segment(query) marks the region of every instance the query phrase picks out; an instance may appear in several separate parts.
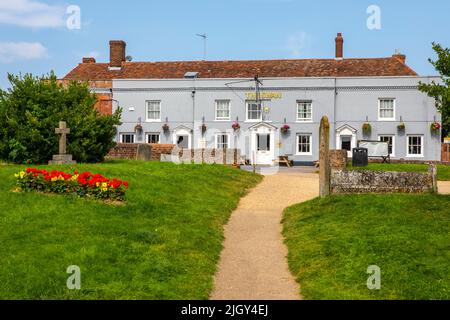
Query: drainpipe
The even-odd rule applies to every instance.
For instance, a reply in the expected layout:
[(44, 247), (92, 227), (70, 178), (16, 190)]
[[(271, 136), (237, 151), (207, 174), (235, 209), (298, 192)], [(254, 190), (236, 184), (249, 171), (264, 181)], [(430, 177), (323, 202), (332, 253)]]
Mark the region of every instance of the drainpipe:
[(191, 94), (192, 100), (193, 117), (192, 124), (193, 124), (192, 129), (191, 140), (192, 138), (191, 144), (191, 148), (194, 149), (195, 149), (195, 135), (194, 137), (195, 131), (195, 119), (196, 113), (195, 111), (196, 107), (195, 98), (196, 92), (195, 77), (193, 80), (193, 85)]
[(337, 149), (338, 147), (336, 144), (336, 134), (337, 122), (336, 118), (337, 100), (337, 78), (334, 78), (334, 92), (333, 101), (334, 99), (333, 106), (333, 145), (335, 146), (334, 149)]

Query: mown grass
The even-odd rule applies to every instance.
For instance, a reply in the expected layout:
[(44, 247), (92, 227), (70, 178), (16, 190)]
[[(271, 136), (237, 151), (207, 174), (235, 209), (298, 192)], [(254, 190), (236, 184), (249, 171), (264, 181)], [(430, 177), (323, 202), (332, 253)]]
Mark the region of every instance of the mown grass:
[[(375, 163), (371, 163), (366, 167), (353, 167), (350, 162), (348, 165), (348, 170), (369, 170), (390, 171), (413, 172), (428, 172), (429, 166), (425, 164), (401, 164), (397, 163), (387, 164)], [(438, 180), (443, 181), (450, 181), (450, 165), (438, 165), (437, 168), (438, 176)]]
[[(307, 299), (450, 299), (450, 196), (426, 195), (358, 195), (334, 196), (324, 199), (317, 199), (286, 209), (283, 222), (286, 241), (289, 251), (289, 267), (301, 286), (302, 295)], [(378, 265), (381, 269), (381, 290), (369, 290), (366, 284), (369, 276), (366, 272), (369, 265)]]
[[(0, 168), (0, 299), (207, 299), (212, 287), (212, 279), (222, 249), (223, 227), (241, 197), (261, 180), (260, 176), (223, 166), (179, 165), (150, 162), (116, 161), (103, 164), (64, 166), (57, 169), (87, 171), (130, 181), (126, 205), (115, 206), (68, 196), (45, 195), (36, 193), (13, 193), (14, 179), (13, 175), (24, 166), (5, 165)], [(74, 264), (81, 268), (81, 290), (68, 290), (66, 268)]]

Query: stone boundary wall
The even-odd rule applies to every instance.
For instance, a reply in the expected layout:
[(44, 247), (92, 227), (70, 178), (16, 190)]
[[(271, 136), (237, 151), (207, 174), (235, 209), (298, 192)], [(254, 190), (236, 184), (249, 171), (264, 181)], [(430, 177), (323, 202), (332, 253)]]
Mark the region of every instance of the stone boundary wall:
[[(133, 144), (129, 144), (119, 143), (110, 151), (106, 157), (106, 159), (121, 159), (136, 160), (138, 148), (141, 144)], [(173, 149), (175, 148), (175, 145), (169, 144), (142, 144), (143, 145), (149, 145), (151, 149), (151, 154), (149, 160), (159, 161), (161, 157), (161, 154), (171, 154)]]
[(365, 170), (332, 170), (331, 175), (331, 192), (335, 194), (364, 193), (418, 193), (437, 192), (437, 172), (435, 166), (430, 166), (430, 170), (426, 173), (416, 172), (375, 171)]
[[(127, 144), (119, 143), (110, 151), (106, 157), (106, 159), (148, 160), (155, 161), (161, 161), (161, 155), (171, 155), (174, 157), (167, 157), (170, 161), (186, 163), (207, 164), (238, 164), (241, 154), (239, 149), (226, 149), (225, 152), (221, 149), (180, 149), (171, 144)], [(150, 154), (147, 153), (148, 146), (150, 146)], [(139, 155), (138, 154), (138, 150), (140, 150)]]
[(241, 154), (239, 149), (228, 149), (224, 150), (220, 149), (174, 149), (171, 154), (178, 157), (177, 159), (169, 158), (163, 161), (172, 161), (184, 163), (207, 164), (215, 164), (234, 165), (238, 165)]

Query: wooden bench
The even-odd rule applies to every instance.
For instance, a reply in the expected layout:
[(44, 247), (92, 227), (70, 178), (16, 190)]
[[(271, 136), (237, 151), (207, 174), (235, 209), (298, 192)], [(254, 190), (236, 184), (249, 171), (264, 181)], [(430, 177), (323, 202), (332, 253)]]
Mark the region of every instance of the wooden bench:
[(286, 155), (284, 156), (279, 156), (277, 161), (275, 161), (279, 164), (284, 164), (288, 167), (293, 167), (293, 161), (288, 159), (290, 158)]

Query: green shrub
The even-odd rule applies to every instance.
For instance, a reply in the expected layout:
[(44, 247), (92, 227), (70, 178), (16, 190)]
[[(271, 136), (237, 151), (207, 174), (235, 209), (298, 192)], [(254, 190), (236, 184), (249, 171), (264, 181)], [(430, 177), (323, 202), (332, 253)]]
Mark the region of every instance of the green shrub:
[(47, 76), (38, 78), (29, 74), (22, 76), (7, 75), (12, 87), (6, 91), (0, 90), (0, 158), (16, 163), (45, 163), (58, 153), (58, 135), (54, 132), (60, 121), (66, 121), (71, 130), (67, 143), (68, 152), (72, 154), (78, 162), (102, 162), (105, 156), (114, 145), (114, 138), (116, 134), (116, 126), (120, 124), (120, 108), (112, 115), (102, 115), (94, 107), (97, 100), (96, 95), (90, 92), (87, 83), (72, 82), (64, 86), (58, 82), (56, 76), (52, 73)]

